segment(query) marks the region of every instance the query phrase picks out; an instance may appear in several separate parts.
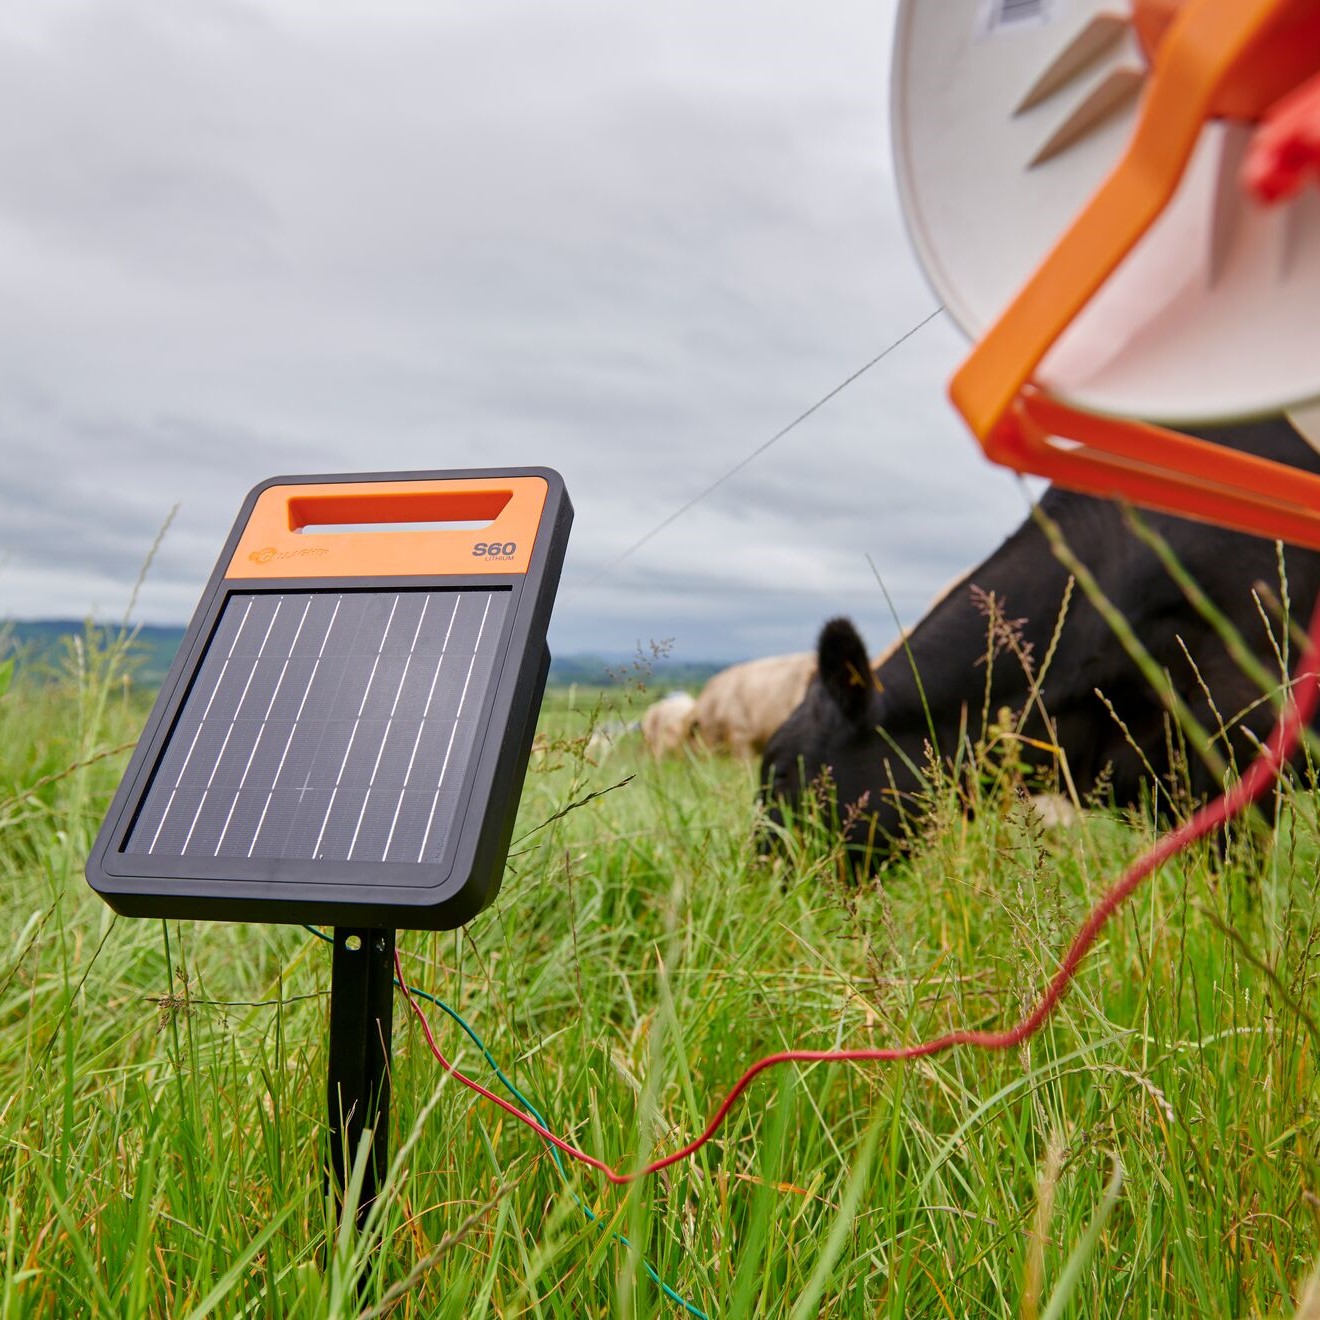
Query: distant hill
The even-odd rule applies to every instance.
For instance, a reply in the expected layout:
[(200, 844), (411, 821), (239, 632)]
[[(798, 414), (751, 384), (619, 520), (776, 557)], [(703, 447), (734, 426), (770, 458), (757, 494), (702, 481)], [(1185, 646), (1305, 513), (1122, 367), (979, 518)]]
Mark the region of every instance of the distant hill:
[[(675, 662), (666, 658), (610, 657), (594, 654), (552, 655), (550, 682), (557, 685), (624, 686), (642, 683), (658, 693), (680, 687), (696, 692), (711, 675), (725, 667), (722, 662), (706, 661)], [(106, 640), (119, 635), (119, 624), (89, 625), (76, 619), (16, 620), (0, 624), (0, 659), (17, 652), (21, 664), (59, 673), (74, 662), (75, 638), (82, 638), (90, 625)], [(183, 626), (140, 625), (132, 640), (134, 678), (145, 687), (160, 686), (185, 634)]]
[[(89, 628), (94, 629), (102, 643), (116, 638), (121, 632), (120, 624), (91, 624), (80, 620), (56, 619), (52, 620), (23, 620), (0, 623), (0, 658), (17, 652), (20, 665), (61, 673), (75, 665), (76, 639), (84, 638)], [(186, 631), (182, 626), (141, 625), (132, 632), (131, 652), (133, 660), (132, 672), (137, 681), (145, 687), (157, 687), (163, 680)]]
[(576, 654), (561, 657), (552, 653), (549, 682), (558, 685), (575, 684), (600, 687), (631, 686), (640, 683), (650, 689), (662, 692), (678, 688), (697, 692), (711, 676), (726, 666), (720, 662), (676, 662), (665, 659), (609, 658), (593, 654)]

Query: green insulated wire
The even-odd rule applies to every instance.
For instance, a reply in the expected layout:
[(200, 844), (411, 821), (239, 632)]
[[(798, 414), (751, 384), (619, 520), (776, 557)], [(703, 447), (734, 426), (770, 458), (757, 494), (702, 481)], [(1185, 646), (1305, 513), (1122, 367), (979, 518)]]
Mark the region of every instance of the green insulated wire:
[[(544, 1128), (554, 1130), (541, 1112), (506, 1075), (475, 1030), (450, 1006), (433, 994), (412, 985), (408, 988), (415, 997), (425, 1000), (440, 1009), (462, 1030), (481, 1053), (500, 1082), (524, 1110)], [(644, 1259), (643, 1266), (648, 1276), (667, 1297), (699, 1320), (710, 1320), (705, 1312), (684, 1298), (660, 1278), (653, 1266)], [(598, 1217), (572, 1187), (567, 1170), (558, 1149), (549, 1143), (545, 1143), (571, 1197), (590, 1222), (599, 1223)], [(304, 925), (304, 929), (325, 942), (333, 943), (333, 937), (310, 925)], [(625, 1235), (616, 1231), (611, 1236), (624, 1247), (631, 1250), (631, 1243)], [(393, 985), (400, 986), (396, 977)]]

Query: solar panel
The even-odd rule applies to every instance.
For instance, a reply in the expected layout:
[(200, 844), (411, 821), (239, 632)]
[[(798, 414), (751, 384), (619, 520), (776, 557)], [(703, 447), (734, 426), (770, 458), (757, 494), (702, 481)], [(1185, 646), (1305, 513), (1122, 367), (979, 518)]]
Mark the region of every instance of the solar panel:
[(572, 512), (558, 476), (543, 469), (506, 474), (421, 474), (416, 478), (325, 477), (267, 482), (249, 497), (89, 860), (87, 877), (114, 907), (132, 914), (439, 928), (461, 924), (497, 891), (548, 663), (544, 636)]
[(506, 591), (450, 592), (236, 594), (230, 597), (196, 677), (194, 693), (174, 730), (125, 850), (157, 856), (267, 857), (341, 860), (439, 862), (449, 835), (492, 668), (493, 650), (481, 641), (500, 632), (507, 606)]

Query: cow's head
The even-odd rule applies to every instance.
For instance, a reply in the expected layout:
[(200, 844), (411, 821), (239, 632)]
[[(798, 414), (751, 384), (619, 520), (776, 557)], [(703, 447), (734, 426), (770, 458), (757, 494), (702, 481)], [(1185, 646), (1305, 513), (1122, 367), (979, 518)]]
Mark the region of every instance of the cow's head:
[(841, 828), (851, 857), (870, 866), (892, 851), (901, 836), (901, 817), (893, 792), (878, 781), (886, 747), (879, 732), (878, 687), (862, 640), (850, 620), (838, 617), (825, 624), (818, 640), (818, 671), (800, 705), (768, 741), (761, 766), (761, 799), (774, 832), (802, 818), (805, 796), (815, 792), (834, 829)]

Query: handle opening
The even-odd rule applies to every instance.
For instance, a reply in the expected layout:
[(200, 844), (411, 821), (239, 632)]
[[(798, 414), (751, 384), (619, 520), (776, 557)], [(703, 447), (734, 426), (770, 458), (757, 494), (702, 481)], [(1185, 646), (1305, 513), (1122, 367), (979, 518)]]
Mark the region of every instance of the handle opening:
[(412, 492), (408, 491), (297, 496), (288, 500), (289, 528), (294, 532), (305, 534), (384, 533), (435, 531), (472, 531), (490, 527), (508, 504), (514, 492), (506, 489), (472, 491)]

